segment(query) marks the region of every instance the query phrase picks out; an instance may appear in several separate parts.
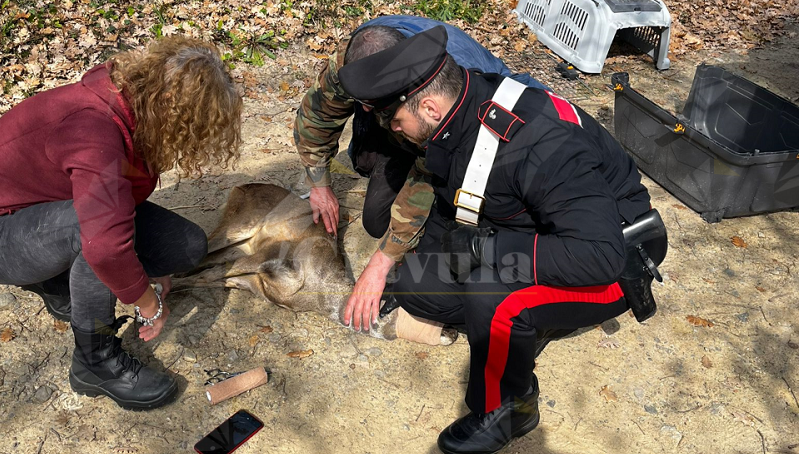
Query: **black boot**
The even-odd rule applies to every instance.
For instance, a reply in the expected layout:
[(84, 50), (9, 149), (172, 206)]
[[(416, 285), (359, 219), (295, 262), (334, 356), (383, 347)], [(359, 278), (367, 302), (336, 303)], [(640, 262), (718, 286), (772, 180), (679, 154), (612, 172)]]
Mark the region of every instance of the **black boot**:
[(50, 314), (55, 318), (62, 321), (69, 322), (71, 318), (71, 301), (69, 287), (69, 270), (64, 273), (43, 282), (20, 286), (24, 290), (38, 294), (43, 300), (45, 307)]
[(533, 430), (537, 426), (539, 421), (538, 398), (539, 394), (537, 378), (533, 376), (532, 390), (526, 395), (504, 404), (494, 411), (484, 414), (470, 413), (456, 421), (440, 433), (438, 440), (438, 447), (445, 454), (488, 454), (497, 452), (509, 444), (513, 438), (522, 436)]
[(83, 331), (73, 326), (76, 345), (69, 374), (70, 385), (75, 392), (92, 397), (101, 395), (108, 396), (124, 409), (135, 410), (153, 409), (169, 403), (177, 394), (178, 388), (174, 379), (168, 375), (145, 366), (121, 348), (121, 339), (116, 336), (116, 332), (131, 317), (125, 316), (117, 319), (111, 327), (103, 327), (92, 332)]

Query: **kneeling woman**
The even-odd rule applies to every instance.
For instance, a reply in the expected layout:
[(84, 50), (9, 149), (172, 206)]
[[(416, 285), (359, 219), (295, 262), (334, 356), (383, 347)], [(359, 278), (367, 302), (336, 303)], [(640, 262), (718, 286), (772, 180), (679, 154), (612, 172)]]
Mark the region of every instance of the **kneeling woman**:
[[(176, 37), (162, 39), (143, 52), (124, 52), (85, 73), (80, 82), (42, 92), (20, 103), (0, 118), (0, 284), (20, 285), (41, 295), (49, 312), (58, 318), (71, 321), (76, 345), (68, 378), (73, 390), (85, 395), (106, 395), (126, 409), (150, 409), (169, 403), (178, 393), (174, 378), (143, 365), (123, 350), (116, 332), (127, 318), (115, 319), (115, 301), (135, 305), (141, 340), (148, 341), (159, 335), (170, 312), (164, 299), (170, 288), (169, 274), (191, 270), (204, 258), (207, 250), (205, 234), (197, 225), (146, 200), (158, 183), (160, 173), (177, 166), (183, 176), (199, 173), (204, 165), (227, 163), (239, 153), (241, 100), (215, 46), (200, 41)], [(159, 295), (150, 285), (150, 277), (163, 288)]]

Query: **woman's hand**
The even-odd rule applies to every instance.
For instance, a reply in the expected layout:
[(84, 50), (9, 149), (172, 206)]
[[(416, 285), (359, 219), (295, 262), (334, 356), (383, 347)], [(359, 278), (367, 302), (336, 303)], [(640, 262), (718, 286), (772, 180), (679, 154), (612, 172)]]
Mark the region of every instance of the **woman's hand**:
[[(163, 296), (168, 292), (168, 288), (171, 288), (171, 281), (168, 277), (166, 282), (170, 287), (164, 287), (162, 294), (162, 313), (160, 317), (153, 322), (153, 326), (143, 326), (139, 327), (139, 336), (143, 341), (147, 342), (157, 337), (161, 332), (169, 315), (170, 311), (165, 301), (163, 301)], [(149, 287), (147, 291), (134, 304), (139, 306), (142, 317), (149, 318), (154, 317), (158, 310), (158, 300), (152, 287)], [(158, 282), (164, 285), (164, 282), (156, 280)]]
[(171, 276), (165, 276), (163, 277), (157, 277), (151, 278), (152, 281), (162, 286), (161, 298), (165, 301), (168, 294), (171, 290), (172, 286)]
[[(141, 326), (139, 329), (139, 336), (143, 341), (148, 342), (158, 336), (161, 332), (170, 313), (170, 311), (165, 301), (162, 306), (162, 315), (153, 322), (153, 326)], [(154, 311), (150, 316), (155, 315)], [(143, 312), (143, 316), (148, 317)]]

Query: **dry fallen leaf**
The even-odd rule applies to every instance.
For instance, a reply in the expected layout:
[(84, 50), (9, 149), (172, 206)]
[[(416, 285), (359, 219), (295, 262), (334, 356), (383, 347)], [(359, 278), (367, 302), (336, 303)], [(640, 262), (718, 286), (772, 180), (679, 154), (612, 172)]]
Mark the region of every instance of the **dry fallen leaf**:
[(737, 236), (733, 236), (731, 239), (733, 245), (740, 248), (746, 248), (747, 244), (741, 237)]
[(59, 425), (63, 426), (67, 426), (70, 421), (70, 413), (67, 411), (63, 410), (56, 416), (55, 420)]
[(258, 335), (252, 335), (248, 340), (250, 347), (254, 347), (258, 343), (260, 339), (259, 339)]
[(766, 291), (766, 289), (760, 286), (756, 286), (755, 289), (762, 293)]
[(65, 322), (60, 320), (54, 319), (54, 328), (56, 332), (63, 333), (67, 331), (69, 327), (69, 324)]
[(689, 315), (685, 318), (689, 323), (695, 326), (702, 327), (713, 327), (714, 325), (715, 324), (710, 321), (699, 317)]
[(699, 37), (691, 33), (686, 33), (685, 37), (685, 43), (690, 46), (697, 49), (701, 47), (702, 41)]
[(289, 85), (286, 81), (284, 81), (280, 83), (280, 89), (285, 92), (289, 90), (290, 86)]
[(428, 358), (429, 357), (429, 353), (428, 352), (420, 351), (421, 352), (417, 352), (415, 356), (419, 359), (423, 360)]
[(712, 367), (712, 362), (706, 355), (702, 357), (701, 362), (704, 367), (709, 369), (710, 368)]
[(617, 397), (616, 393), (611, 390), (608, 385), (606, 385), (601, 388), (599, 395), (605, 398), (606, 402), (613, 402), (618, 401), (618, 397)]
[(12, 329), (7, 327), (0, 334), (0, 342), (8, 342), (15, 338), (15, 334), (13, 330)]
[(267, 326), (257, 325), (260, 329), (260, 332), (268, 334), (273, 332), (273, 328), (271, 326), (265, 325)]
[(678, 204), (673, 204), (672, 207), (679, 210), (686, 210), (687, 208), (685, 206)]
[(609, 337), (607, 337), (599, 341), (597, 346), (601, 348), (616, 349), (620, 347), (619, 343), (616, 339)]
[(315, 352), (312, 350), (306, 350), (302, 351), (293, 351), (287, 354), (288, 357), (294, 358), (298, 358), (300, 359), (312, 356)]
[(749, 426), (754, 426), (754, 419), (752, 416), (740, 411), (732, 412), (733, 419), (742, 423)]
[(703, 276), (702, 280), (707, 283), (710, 284), (714, 284), (717, 282), (707, 278), (704, 278)]

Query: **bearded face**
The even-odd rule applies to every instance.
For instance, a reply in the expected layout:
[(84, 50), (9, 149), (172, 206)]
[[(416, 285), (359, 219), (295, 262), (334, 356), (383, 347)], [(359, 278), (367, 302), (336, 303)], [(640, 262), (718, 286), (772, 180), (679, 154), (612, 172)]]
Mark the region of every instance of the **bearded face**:
[[(413, 111), (408, 118), (401, 120), (401, 130), (397, 131), (395, 128), (391, 128), (391, 124), (389, 122), (389, 127), (396, 132), (398, 132), (401, 136), (415, 145), (420, 146), (431, 136), (435, 129), (435, 126), (426, 122), (423, 118), (417, 111)], [(395, 122), (397, 119), (395, 116)]]

